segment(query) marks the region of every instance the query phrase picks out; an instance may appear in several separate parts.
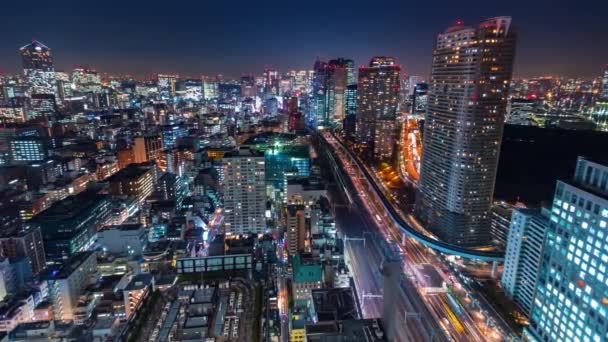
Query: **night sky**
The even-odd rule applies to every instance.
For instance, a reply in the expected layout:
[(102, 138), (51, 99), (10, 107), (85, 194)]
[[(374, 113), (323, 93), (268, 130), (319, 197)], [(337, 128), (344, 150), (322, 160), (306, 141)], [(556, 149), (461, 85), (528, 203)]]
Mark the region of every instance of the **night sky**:
[(342, 56), (354, 58), (357, 65), (366, 64), (373, 55), (389, 55), (396, 57), (406, 73), (428, 77), (435, 35), (459, 19), (468, 24), (476, 24), (484, 18), (502, 15), (512, 15), (519, 34), (516, 61), (515, 76), (522, 77), (549, 74), (589, 77), (599, 75), (608, 58), (608, 1), (598, 0), (573, 2), (557, 0), (497, 1), (418, 0), (320, 1), (205, 0), (191, 1), (166, 0), (162, 1), (107, 1), (99, 0), (77, 1), (3, 0), (0, 9), (0, 70), (6, 74), (20, 71), (19, 47), (36, 38), (52, 48), (57, 69), (69, 70), (76, 65), (88, 65), (102, 72), (128, 73), (142, 75), (160, 72), (174, 72), (186, 76), (222, 74), (236, 77), (244, 73), (259, 73), (266, 66), (282, 70), (311, 68), (316, 57), (327, 58)]

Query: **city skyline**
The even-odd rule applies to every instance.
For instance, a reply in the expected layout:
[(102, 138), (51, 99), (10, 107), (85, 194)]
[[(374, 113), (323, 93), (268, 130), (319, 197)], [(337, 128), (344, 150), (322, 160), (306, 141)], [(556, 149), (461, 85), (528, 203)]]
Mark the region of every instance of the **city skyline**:
[[(19, 73), (20, 68), (18, 48), (35, 38), (53, 49), (57, 70), (66, 70), (84, 64), (105, 73), (144, 75), (159, 73), (178, 73), (184, 76), (198, 76), (202, 74), (223, 74), (231, 77), (258, 72), (266, 67), (283, 71), (293, 69), (312, 69), (311, 60), (318, 56), (324, 59), (341, 56), (354, 59), (357, 65), (364, 64), (375, 55), (388, 55), (396, 58), (404, 73), (429, 76), (434, 39), (446, 24), (461, 20), (467, 25), (489, 17), (504, 15), (512, 16), (520, 33), (514, 71), (515, 78), (549, 75), (576, 77), (594, 77), (600, 75), (608, 58), (608, 47), (596, 43), (608, 32), (591, 8), (570, 9), (550, 7), (548, 1), (538, 2), (531, 6), (527, 3), (503, 5), (459, 7), (438, 4), (432, 9), (417, 5), (386, 2), (373, 8), (357, 5), (346, 8), (337, 5), (312, 3), (308, 6), (289, 8), (280, 4), (228, 6), (219, 4), (200, 5), (194, 4), (164, 8), (134, 4), (121, 4), (121, 11), (114, 11), (112, 6), (87, 5), (70, 6), (71, 1), (64, 1), (42, 12), (35, 7), (12, 3), (0, 16), (0, 37), (4, 43), (0, 48), (0, 71), (5, 74)], [(302, 19), (293, 21), (291, 17)]]

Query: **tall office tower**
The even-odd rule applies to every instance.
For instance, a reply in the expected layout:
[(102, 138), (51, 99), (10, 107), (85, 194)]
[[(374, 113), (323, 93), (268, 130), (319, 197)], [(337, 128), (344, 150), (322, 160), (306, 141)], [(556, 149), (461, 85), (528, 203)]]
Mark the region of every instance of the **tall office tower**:
[(416, 114), (425, 115), (428, 104), (428, 84), (424, 83), (418, 83), (414, 88), (414, 92), (412, 96), (412, 106), (411, 113)]
[(267, 95), (278, 95), (279, 89), (279, 80), (278, 71), (273, 69), (265, 69), (264, 72), (264, 84), (263, 82), (264, 89), (264, 93)]
[(222, 160), (223, 178), (221, 185), (221, 189), (224, 201), (225, 225), (226, 233), (238, 234), (251, 233), (263, 233), (266, 227), (266, 220), (265, 216), (266, 204), (265, 163), (263, 154), (242, 147), (239, 151), (224, 155)]
[(303, 93), (308, 93), (310, 89), (312, 77), (313, 72), (311, 71), (302, 70), (300, 71), (291, 71), (294, 75), (294, 89)]
[(31, 43), (20, 48), (20, 54), (22, 58), (22, 62), (25, 78), (31, 94), (56, 94), (56, 87), (55, 72), (50, 48), (35, 40)]
[(63, 99), (67, 97), (71, 97), (73, 93), (72, 87), (72, 83), (70, 77), (67, 72), (59, 71), (55, 71), (55, 75), (57, 86), (57, 94), (60, 99)]
[(176, 84), (178, 77), (177, 75), (159, 74), (158, 77), (158, 88), (159, 98), (162, 100), (168, 100), (172, 99), (175, 95), (176, 89)]
[(49, 94), (32, 94), (29, 100), (29, 106), (27, 115), (28, 119), (43, 117), (49, 118), (57, 113), (57, 107), (55, 95)]
[(242, 76), (241, 79), (240, 83), (241, 87), (241, 96), (245, 98), (250, 97), (256, 97), (256, 92), (255, 79), (252, 75), (248, 75), (246, 76)]
[(406, 89), (409, 96), (414, 95), (415, 88), (417, 84), (425, 82), (421, 76), (409, 75), (405, 81), (407, 85), (407, 89)]
[(72, 82), (74, 86), (77, 91), (86, 92), (92, 92), (97, 93), (101, 92), (101, 79), (97, 71), (93, 69), (86, 67), (78, 67), (73, 69), (72, 74)]
[(163, 146), (161, 136), (156, 134), (149, 134), (144, 136), (135, 138), (133, 146), (133, 163), (140, 163), (150, 161), (154, 161), (159, 162), (162, 156), (162, 152)]
[(366, 144), (375, 160), (386, 160), (392, 158), (396, 137), (395, 124), (400, 85), (399, 80), (400, 68), (392, 57), (373, 57), (368, 67), (361, 67), (358, 74), (357, 97), (356, 136), (358, 142)]
[(499, 17), (486, 20), (477, 27), (457, 25), (438, 35), (434, 53), (428, 97), (428, 108), (425, 119), (419, 193), (416, 200), (416, 214), (430, 230), (442, 240), (454, 244), (471, 246), (488, 243), (490, 236), (490, 214), (509, 86), (511, 78), (515, 46), (515, 34), (511, 27), (511, 17)]
[(307, 121), (311, 123), (313, 127), (324, 126), (329, 122), (327, 110), (328, 106), (327, 86), (328, 74), (328, 67), (326, 62), (319, 60), (317, 60), (314, 65), (314, 76), (312, 82), (312, 86), (311, 103), (309, 107), (309, 117)]
[(306, 226), (305, 205), (293, 205), (287, 205), (285, 210), (286, 222), (286, 243), (287, 241), (289, 255), (293, 256), (298, 255), (299, 252), (304, 251), (305, 247), (307, 224)]
[(608, 209), (608, 167), (579, 157), (575, 170), (574, 177), (571, 181), (558, 181), (553, 201), (542, 253), (540, 270), (536, 283), (535, 294), (529, 326), (524, 331), (524, 337), (531, 341), (605, 341), (608, 333), (607, 307), (608, 303), (608, 246), (607, 241)]
[(548, 225), (548, 216), (551, 214), (546, 212), (546, 209), (541, 210), (535, 209), (513, 209), (509, 228), (503, 273), (501, 280), (501, 284), (508, 296), (518, 305), (524, 310), (525, 314), (529, 316), (532, 307), (536, 281), (541, 260), (544, 235)]
[(349, 116), (350, 115), (354, 116), (356, 115), (357, 105), (357, 86), (356, 84), (354, 85), (350, 85), (346, 88), (345, 93), (345, 116)]
[(345, 115), (345, 92), (349, 79), (353, 77), (354, 62), (348, 59), (340, 58), (328, 61), (327, 84), (327, 93), (328, 98), (327, 102), (328, 106), (328, 114), (331, 124), (341, 123)]
[(203, 99), (206, 100), (210, 100), (217, 99), (218, 97), (218, 92), (219, 94), (218, 87), (219, 85), (217, 81), (211, 78), (204, 76), (203, 75), (202, 81), (203, 95)]
[(601, 100), (608, 101), (608, 63), (605, 67), (603, 76), (602, 81), (602, 83), (600, 95), (599, 97)]

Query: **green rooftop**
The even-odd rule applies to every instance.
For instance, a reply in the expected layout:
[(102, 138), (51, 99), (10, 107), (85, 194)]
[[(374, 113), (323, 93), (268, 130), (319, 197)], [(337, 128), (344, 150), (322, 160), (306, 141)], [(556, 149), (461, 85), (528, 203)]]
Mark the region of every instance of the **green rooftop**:
[(322, 276), (323, 272), (320, 264), (303, 264), (300, 256), (295, 256), (293, 259), (293, 273), (294, 282), (298, 283), (305, 282), (315, 282), (322, 281)]

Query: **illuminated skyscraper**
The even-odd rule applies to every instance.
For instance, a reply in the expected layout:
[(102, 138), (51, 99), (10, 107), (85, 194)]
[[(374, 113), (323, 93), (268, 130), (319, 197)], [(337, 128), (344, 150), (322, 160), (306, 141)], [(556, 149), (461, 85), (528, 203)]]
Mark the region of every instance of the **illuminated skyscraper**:
[(536, 287), (529, 327), (524, 330), (524, 336), (527, 341), (605, 341), (608, 333), (608, 249), (607, 238), (608, 212), (608, 167), (579, 157), (575, 170), (574, 179), (567, 181), (558, 181), (557, 184), (540, 259), (541, 264), (536, 281)]
[(222, 160), (222, 166), (224, 178), (221, 184), (221, 188), (224, 201), (225, 225), (225, 229), (226, 233), (236, 234), (253, 233), (262, 233), (266, 227), (266, 220), (265, 216), (266, 202), (265, 163), (263, 154), (242, 148), (237, 152), (225, 155)]
[(277, 95), (279, 90), (279, 82), (278, 71), (273, 69), (265, 69), (264, 72), (264, 93), (270, 95)]
[(96, 92), (96, 93), (101, 91), (101, 79), (98, 73), (94, 70), (87, 67), (79, 67), (72, 70), (72, 82), (74, 85), (76, 90), (83, 92)]
[(328, 98), (328, 105), (329, 119), (332, 124), (341, 123), (345, 115), (345, 91), (349, 81), (354, 82), (352, 79), (353, 75), (354, 62), (348, 59), (341, 58), (333, 60), (330, 60), (328, 64), (328, 90), (327, 94)]
[(217, 99), (219, 91), (218, 90), (218, 82), (215, 80), (211, 78), (204, 76), (202, 79), (202, 85), (203, 99), (206, 100), (210, 100)]
[(605, 101), (608, 101), (608, 65), (605, 66), (603, 77), (602, 80), (602, 85), (600, 94), (599, 98)]
[(177, 75), (170, 75), (158, 74), (158, 88), (159, 96), (161, 100), (168, 100), (172, 99), (175, 95), (176, 89), (176, 84), (178, 77)]
[(308, 121), (312, 123), (313, 126), (323, 126), (328, 121), (327, 116), (327, 81), (327, 63), (318, 59), (314, 65), (314, 74), (312, 82), (312, 87), (311, 102), (309, 106), (309, 115)]
[(416, 207), (418, 217), (442, 240), (459, 245), (476, 245), (488, 243), (490, 236), (491, 207), (509, 86), (511, 78), (515, 46), (515, 34), (511, 28), (511, 17), (498, 17), (484, 21), (477, 27), (464, 26), (459, 23), (438, 36), (433, 58), (432, 70), (428, 96), (428, 108), (424, 127), (422, 165)]
[(382, 160), (391, 159), (395, 143), (395, 124), (400, 85), (399, 80), (400, 68), (392, 57), (373, 57), (370, 62), (369, 67), (363, 67), (359, 69), (357, 93), (356, 137), (358, 142), (366, 144), (375, 159)]
[(356, 115), (357, 105), (357, 86), (355, 83), (354, 85), (350, 85), (346, 88), (345, 93), (345, 116), (349, 116), (350, 115), (354, 116)]
[(31, 43), (20, 48), (20, 54), (22, 58), (22, 62), (25, 78), (27, 83), (30, 88), (30, 94), (56, 94), (56, 87), (55, 72), (50, 48), (35, 40)]

